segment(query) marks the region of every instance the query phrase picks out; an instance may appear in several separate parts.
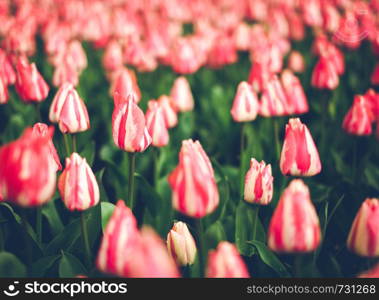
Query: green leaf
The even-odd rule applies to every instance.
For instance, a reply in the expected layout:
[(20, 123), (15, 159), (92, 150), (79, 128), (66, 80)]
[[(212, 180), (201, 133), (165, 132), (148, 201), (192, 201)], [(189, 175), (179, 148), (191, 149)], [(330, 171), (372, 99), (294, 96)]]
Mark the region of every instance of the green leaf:
[(95, 149), (96, 149), (95, 145), (95, 141), (93, 139), (92, 141), (86, 144), (84, 148), (80, 153), (81, 156), (85, 158), (89, 165), (92, 167), (95, 156)]
[(367, 164), (367, 165), (364, 171), (365, 181), (368, 185), (376, 190), (379, 190), (379, 168), (374, 164)]
[(161, 200), (160, 196), (159, 195), (155, 190), (147, 181), (143, 176), (137, 173), (135, 173), (135, 178), (137, 181), (137, 188), (140, 195), (140, 199), (144, 200), (150, 212), (153, 216), (157, 216), (158, 212), (158, 208), (160, 204)]
[(42, 211), (43, 216), (45, 216), (50, 226), (51, 232), (53, 236), (55, 236), (60, 233), (63, 229), (64, 227), (56, 207), (55, 205), (55, 201), (61, 199), (57, 199), (53, 201), (50, 201), (46, 204), (43, 206)]
[(225, 240), (227, 240), (226, 234), (223, 227), (222, 223), (219, 221), (217, 221), (214, 223), (206, 230), (204, 239), (206, 244), (206, 249), (212, 249), (216, 248), (219, 242)]
[(25, 277), (26, 275), (26, 269), (22, 262), (13, 254), (8, 252), (0, 252), (0, 277)]
[(101, 214), (102, 226), (102, 230), (104, 231), (115, 208), (115, 205), (111, 203), (107, 202), (101, 202)]
[(59, 277), (64, 278), (72, 278), (78, 275), (83, 275), (87, 274), (87, 270), (86, 269), (82, 264), (79, 259), (69, 253), (65, 252), (62, 251), (62, 254), (59, 266)]
[(61, 256), (62, 255), (54, 255), (50, 256), (47, 256), (40, 259), (35, 262), (31, 265), (30, 276), (33, 277), (44, 277), (46, 273), (54, 264)]
[(282, 277), (290, 277), (291, 275), (275, 254), (270, 250), (268, 248), (263, 242), (258, 241), (254, 240), (256, 241), (248, 241), (247, 243), (254, 246), (257, 251), (259, 256), (264, 263), (270, 267), (275, 271)]

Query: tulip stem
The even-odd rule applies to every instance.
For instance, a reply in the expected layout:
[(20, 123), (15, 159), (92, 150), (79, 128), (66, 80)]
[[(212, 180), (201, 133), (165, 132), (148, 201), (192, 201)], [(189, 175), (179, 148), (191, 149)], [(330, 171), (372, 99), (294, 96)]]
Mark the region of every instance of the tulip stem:
[(153, 182), (153, 186), (155, 190), (157, 190), (159, 177), (159, 158), (160, 152), (158, 147), (155, 147), (153, 150), (154, 168), (154, 172), (153, 177), (154, 175)]
[(295, 278), (301, 278), (302, 276), (301, 268), (302, 266), (302, 255), (300, 254), (296, 254), (294, 258), (294, 264), (293, 269), (294, 267), (294, 272), (293, 274)]
[(240, 193), (241, 199), (243, 198), (244, 182), (245, 173), (244, 166), (244, 156), (245, 144), (245, 140), (247, 124), (246, 122), (243, 122), (241, 128), (240, 147)]
[(87, 266), (89, 269), (91, 266), (91, 260), (92, 262), (91, 255), (90, 246), (88, 233), (86, 223), (84, 212), (81, 212), (80, 218), (81, 220), (81, 228), (83, 240), (83, 242), (85, 250), (85, 254), (86, 258)]
[(72, 136), (72, 150), (73, 152), (77, 152), (77, 141), (76, 136), (74, 133)]
[(67, 134), (63, 134), (65, 147), (66, 153), (68, 158), (71, 154), (70, 147), (69, 143), (68, 136)]
[(36, 118), (36, 122), (42, 122), (41, 109), (41, 103), (39, 102), (38, 101), (35, 105)]
[(136, 154), (132, 152), (130, 153), (129, 154), (129, 171), (128, 190), (128, 201), (130, 209), (133, 211), (134, 205), (134, 182), (135, 164), (135, 158)]
[(181, 273), (183, 278), (189, 278), (191, 277), (190, 270), (190, 266), (186, 265), (187, 266), (183, 266), (179, 269), (181, 269)]
[(36, 210), (36, 228), (37, 240), (39, 244), (42, 244), (42, 207), (37, 207)]
[(0, 223), (0, 251), (3, 251), (5, 247), (5, 239), (3, 229), (3, 225), (4, 224)]
[(274, 118), (273, 121), (274, 129), (275, 145), (276, 157), (279, 162), (280, 159), (280, 146), (279, 129), (279, 120), (278, 118)]
[(259, 216), (259, 212), (260, 206), (258, 205), (254, 205), (251, 209), (252, 211), (253, 221), (252, 236), (252, 240), (256, 240), (257, 230), (258, 220)]
[(352, 164), (353, 162), (352, 169), (352, 175), (353, 183), (357, 186), (356, 180), (358, 180), (357, 176), (357, 156), (358, 146), (357, 139), (355, 136), (353, 139), (353, 159)]
[(205, 268), (204, 259), (204, 244), (203, 235), (202, 220), (200, 219), (195, 219), (195, 224), (197, 241), (198, 253), (199, 265), (200, 273), (200, 277), (204, 277), (204, 266)]
[(31, 246), (29, 242), (28, 233), (28, 225), (26, 213), (25, 209), (22, 209), (20, 214), (22, 227), (23, 227), (24, 243), (25, 248), (26, 252), (26, 262), (28, 266), (31, 263), (32, 259), (32, 252)]

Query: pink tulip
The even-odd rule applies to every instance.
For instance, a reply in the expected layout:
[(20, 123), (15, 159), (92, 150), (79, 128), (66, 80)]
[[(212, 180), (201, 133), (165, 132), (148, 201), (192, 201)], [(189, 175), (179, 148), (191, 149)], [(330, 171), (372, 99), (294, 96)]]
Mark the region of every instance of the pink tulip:
[(311, 83), (313, 87), (320, 89), (326, 89), (333, 90), (337, 88), (339, 84), (339, 79), (336, 67), (330, 60), (328, 57), (321, 57), (317, 63), (313, 71), (312, 76)]
[(300, 73), (304, 72), (305, 68), (305, 64), (304, 59), (301, 53), (297, 51), (292, 51), (289, 56), (288, 61), (288, 68), (292, 70), (292, 71), (296, 73)]
[(169, 136), (168, 129), (165, 122), (163, 111), (157, 101), (151, 100), (148, 104), (148, 109), (145, 116), (146, 118), (146, 124), (149, 134), (152, 139), (152, 145), (158, 147), (162, 147), (167, 145), (169, 141)]
[(347, 113), (343, 121), (343, 129), (347, 132), (354, 135), (362, 136), (367, 135), (371, 135), (372, 131), (372, 123), (374, 119), (373, 113), (371, 109), (370, 104), (365, 96), (358, 95), (354, 98), (354, 102), (353, 104)]
[(259, 108), (259, 103), (256, 95), (251, 86), (247, 82), (243, 81), (238, 85), (237, 92), (234, 99), (233, 104), (231, 111), (232, 116), (234, 121), (239, 122), (244, 122), (253, 121), (257, 116)]
[(157, 99), (159, 105), (162, 109), (162, 110), (167, 128), (172, 128), (176, 126), (178, 122), (178, 119), (177, 114), (172, 105), (172, 101), (169, 96), (163, 95)]
[(259, 114), (265, 117), (277, 116), (281, 116), (288, 115), (290, 107), (287, 102), (287, 98), (284, 91), (281, 83), (277, 75), (273, 75), (268, 82), (267, 81), (261, 96), (260, 107)]
[(194, 107), (194, 101), (190, 86), (187, 80), (184, 76), (180, 76), (175, 80), (170, 92), (170, 98), (172, 106), (176, 111), (183, 112), (192, 111)]

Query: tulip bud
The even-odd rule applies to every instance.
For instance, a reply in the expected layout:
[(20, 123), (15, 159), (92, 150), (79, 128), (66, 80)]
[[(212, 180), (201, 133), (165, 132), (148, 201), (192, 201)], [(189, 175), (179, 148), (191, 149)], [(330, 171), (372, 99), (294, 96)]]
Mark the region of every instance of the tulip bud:
[(51, 122), (58, 122), (60, 130), (64, 133), (74, 133), (86, 131), (90, 128), (90, 123), (88, 113), (85, 105), (83, 101), (79, 96), (71, 83), (66, 83), (61, 86), (56, 94), (50, 107), (49, 118)]
[(0, 193), (3, 195), (4, 199), (25, 207), (41, 205), (50, 200), (54, 193), (56, 181), (56, 166), (52, 163), (49, 142), (52, 136), (54, 128), (50, 127), (48, 134), (44, 136), (33, 134), (32, 128), (27, 128), (19, 139), (0, 148), (0, 182)]
[(146, 113), (146, 124), (149, 134), (152, 139), (152, 145), (158, 147), (162, 147), (167, 145), (169, 141), (169, 135), (168, 130), (166, 126), (162, 109), (156, 101), (152, 100), (148, 104), (148, 109)]
[(115, 106), (112, 116), (112, 130), (114, 143), (121, 149), (128, 152), (144, 152), (151, 142), (151, 138), (146, 127), (144, 114), (140, 108), (139, 108), (134, 99), (134, 95), (130, 94), (127, 99), (122, 100), (119, 104)]
[(175, 262), (169, 254), (164, 243), (158, 235), (150, 227), (142, 227), (138, 241), (133, 248), (132, 257), (126, 262), (125, 267), (127, 277), (140, 278), (173, 278), (180, 277), (180, 275)]
[(35, 63), (29, 64), (26, 58), (20, 57), (17, 62), (16, 68), (17, 72), (15, 87), (18, 94), (22, 99), (23, 101), (30, 102), (40, 102), (44, 100), (47, 96), (49, 91), (49, 87), (41, 75), (38, 71)]
[(302, 123), (299, 118), (292, 118), (286, 126), (285, 137), (280, 159), (280, 167), (281, 171), (284, 175), (301, 176), (312, 176), (321, 172), (321, 163), (317, 149), (312, 137), (306, 125)]
[(163, 95), (159, 97), (157, 101), (162, 109), (165, 121), (167, 128), (172, 128), (176, 126), (178, 122), (178, 119), (177, 114), (171, 105), (171, 101), (172, 102), (169, 96)]
[(184, 74), (188, 74), (196, 72), (200, 67), (202, 62), (199, 60), (198, 55), (194, 46), (190, 39), (186, 38), (180, 38), (175, 40), (171, 49), (171, 53), (167, 56), (170, 57), (170, 64), (176, 73)]
[[(123, 68), (116, 72), (112, 81), (111, 93), (114, 97), (114, 103), (115, 107), (119, 103), (122, 98), (127, 98), (130, 94), (134, 94), (134, 100), (137, 104), (141, 99), (141, 93), (137, 81), (135, 74), (133, 71), (126, 68)], [(115, 96), (118, 94), (120, 96)]]
[(197, 249), (196, 246), (195, 241), (188, 228), (186, 224), (182, 222), (176, 222), (170, 231), (167, 236), (167, 247), (169, 252), (178, 265), (184, 266), (187, 265), (192, 265), (195, 261)]
[(355, 97), (354, 102), (351, 108), (350, 108), (343, 121), (343, 129), (347, 132), (354, 135), (362, 136), (367, 135), (371, 135), (372, 131), (372, 123), (374, 120), (373, 112), (370, 108), (370, 104), (365, 96), (359, 95)]
[(370, 257), (375, 257), (379, 256), (379, 199), (373, 198), (367, 198), (362, 204), (354, 220), (348, 237), (347, 244), (348, 248), (355, 253), (361, 256)]
[(318, 217), (315, 209), (311, 201), (308, 187), (299, 178), (292, 181), (284, 191), (280, 199), (270, 222), (268, 233), (268, 247), (274, 251), (290, 253), (299, 252), (307, 252), (314, 251), (320, 243), (321, 238), (321, 234)]
[(371, 76), (371, 83), (374, 85), (379, 85), (379, 63), (377, 63), (374, 68), (374, 70)]
[(0, 49), (0, 81), (2, 81), (5, 86), (14, 84), (16, 80), (16, 74), (13, 68), (10, 60), (9, 57), (4, 50)]
[(72, 153), (71, 157), (66, 159), (66, 166), (59, 179), (58, 184), (59, 191), (63, 201), (68, 209), (72, 211), (76, 210), (82, 211), (98, 204), (100, 195), (99, 188), (95, 176), (87, 163), (85, 158), (80, 157), (77, 153)]
[(72, 41), (68, 43), (66, 51), (66, 56), (69, 57), (69, 61), (72, 62), (79, 74), (80, 73), (87, 67), (87, 57), (82, 45), (80, 41), (78, 40), (72, 40)]
[(259, 112), (262, 116), (266, 117), (275, 116), (283, 116), (288, 114), (289, 105), (288, 105), (286, 96), (283, 89), (282, 85), (277, 76), (278, 75), (273, 75), (269, 81), (267, 82), (262, 94), (261, 99)]
[(259, 108), (259, 105), (257, 97), (251, 86), (247, 82), (243, 81), (238, 85), (237, 92), (234, 99), (233, 104), (231, 111), (232, 116), (234, 121), (239, 122), (246, 122), (255, 120), (257, 116)]
[(97, 266), (100, 271), (107, 273), (125, 277), (127, 276), (125, 265), (128, 260), (132, 260), (134, 259), (132, 255), (134, 247), (137, 242), (139, 233), (137, 226), (137, 222), (131, 210), (127, 207), (125, 205), (123, 200), (119, 200), (105, 229), (97, 258)]
[(55, 166), (55, 170), (57, 171), (62, 169), (62, 166), (56, 149), (53, 143), (51, 134), (50, 130), (52, 130), (46, 124), (42, 123), (35, 123), (33, 127), (33, 135), (42, 137), (46, 136), (50, 137), (50, 139), (47, 143), (50, 150), (50, 154), (49, 156), (51, 160), (53, 165)]
[(8, 92), (8, 88), (3, 79), (0, 76), (0, 104), (4, 104), (8, 102), (9, 96)]
[(259, 92), (263, 91), (265, 85), (271, 76), (271, 72), (266, 64), (255, 62), (254, 62), (251, 67), (249, 75), (248, 82), (252, 87), (254, 91), (258, 93)]
[(303, 114), (308, 112), (309, 110), (307, 99), (300, 81), (291, 71), (287, 69), (282, 72), (281, 77), (281, 82), (287, 99), (288, 107), (288, 111), (294, 114)]
[(55, 87), (59, 87), (63, 85), (65, 83), (71, 83), (73, 86), (77, 86), (79, 82), (79, 74), (75, 67), (66, 59), (63, 59), (59, 65), (57, 65), (54, 71), (53, 78), (53, 84)]
[(173, 207), (181, 213), (191, 217), (201, 218), (208, 214), (212, 213), (217, 207), (219, 203), (219, 195), (211, 163), (208, 157), (202, 147), (199, 141), (186, 140), (182, 142), (182, 147), (179, 154), (179, 163), (175, 170), (170, 174), (168, 180), (172, 190), (172, 197)]
[(235, 245), (225, 241), (219, 243), (216, 250), (209, 251), (208, 258), (208, 263), (206, 273), (206, 277), (211, 278), (246, 278), (250, 277), (246, 266), (237, 249)]
[(266, 166), (264, 161), (259, 162), (252, 158), (250, 164), (250, 168), (245, 177), (244, 200), (250, 203), (257, 204), (266, 205), (270, 203), (272, 199), (273, 193), (273, 180), (270, 163)]
[(378, 264), (371, 269), (362, 273), (357, 277), (362, 278), (379, 278), (379, 264)]
[(102, 62), (105, 69), (109, 71), (113, 71), (118, 69), (122, 67), (123, 65), (123, 59), (122, 46), (115, 40), (111, 40), (108, 44), (105, 50)]
[(291, 52), (288, 59), (288, 68), (292, 70), (292, 71), (296, 73), (300, 73), (304, 72), (305, 68), (305, 64), (304, 59), (301, 53), (295, 50)]
[(194, 101), (191, 90), (190, 86), (187, 80), (184, 76), (179, 76), (175, 81), (172, 88), (170, 93), (170, 97), (171, 103), (174, 109), (180, 112), (192, 111), (194, 107)]
[(337, 71), (334, 64), (330, 61), (328, 57), (324, 57), (322, 56), (317, 63), (314, 68), (312, 75), (311, 83), (313, 87), (320, 89), (326, 89), (333, 90), (338, 87), (339, 83), (339, 79)]

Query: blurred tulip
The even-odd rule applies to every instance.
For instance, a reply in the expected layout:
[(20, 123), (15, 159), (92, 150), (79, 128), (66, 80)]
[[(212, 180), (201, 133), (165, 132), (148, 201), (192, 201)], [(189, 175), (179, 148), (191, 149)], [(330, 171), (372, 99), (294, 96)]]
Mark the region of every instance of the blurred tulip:
[(295, 50), (291, 52), (288, 59), (288, 68), (292, 70), (292, 71), (296, 73), (300, 73), (304, 72), (305, 68), (305, 64), (304, 59), (301, 53)]
[(379, 263), (371, 269), (364, 272), (358, 275), (360, 276), (357, 277), (362, 278), (379, 278)]
[(90, 128), (90, 123), (88, 114), (87, 109), (83, 101), (79, 96), (73, 85), (69, 83), (64, 83), (58, 90), (56, 94), (50, 107), (49, 116), (50, 121), (54, 123), (58, 123), (60, 130), (64, 133), (74, 133), (86, 131)]
[(273, 194), (273, 178), (270, 164), (266, 165), (264, 161), (259, 162), (252, 158), (250, 162), (250, 168), (246, 174), (245, 178), (244, 195), (244, 200), (250, 203), (263, 205), (267, 205), (271, 202)]
[(246, 51), (249, 49), (250, 45), (251, 30), (249, 25), (243, 22), (241, 22), (237, 27), (235, 31), (233, 36), (235, 45), (238, 50), (242, 51)]
[(178, 39), (174, 42), (173, 46), (169, 55), (170, 59), (170, 63), (174, 71), (180, 74), (190, 74), (195, 72), (201, 67), (201, 62), (198, 57), (196, 50), (194, 46), (188, 38), (181, 38), (183, 39)]
[(132, 255), (126, 263), (127, 277), (140, 278), (174, 278), (181, 277), (175, 263), (171, 256), (170, 256), (164, 243), (158, 235), (150, 227), (143, 227), (140, 233), (140, 237), (133, 250)]
[(169, 96), (165, 95), (161, 95), (157, 100), (159, 105), (162, 109), (162, 110), (167, 128), (172, 128), (176, 126), (178, 122), (178, 119), (177, 114), (172, 105), (171, 106), (172, 101)]
[(168, 251), (179, 266), (191, 265), (194, 263), (196, 256), (197, 250), (196, 246), (195, 241), (188, 228), (186, 224), (182, 222), (176, 222), (170, 231), (167, 236), (167, 245)]
[(50, 150), (50, 155), (52, 163), (55, 167), (56, 171), (63, 169), (56, 149), (53, 143), (52, 136), (50, 131), (51, 131), (50, 127), (47, 125), (43, 123), (35, 123), (33, 127), (33, 135), (42, 137), (47, 136), (51, 139), (47, 142)]
[(53, 84), (55, 87), (59, 87), (63, 85), (65, 83), (70, 83), (74, 86), (77, 86), (79, 82), (79, 76), (78, 72), (75, 67), (69, 62), (65, 59), (55, 68), (53, 75)]
[(375, 198), (367, 198), (362, 204), (355, 218), (351, 227), (347, 242), (348, 248), (355, 253), (361, 256), (370, 257), (375, 257), (379, 256), (379, 200)]
[(9, 57), (5, 51), (0, 48), (0, 81), (2, 81), (4, 85), (11, 85), (15, 83), (16, 81), (16, 74), (13, 68), (10, 60)]
[(284, 175), (301, 176), (313, 176), (321, 172), (321, 164), (317, 148), (309, 131), (306, 125), (302, 123), (299, 118), (291, 118), (286, 126), (285, 135), (283, 146), (280, 159), (280, 167), (281, 171)]
[(209, 251), (208, 259), (208, 263), (206, 273), (206, 277), (211, 278), (249, 278), (250, 276), (247, 268), (237, 249), (235, 245), (225, 241), (219, 243), (216, 249)]
[(58, 184), (59, 191), (63, 201), (67, 208), (72, 211), (75, 210), (82, 211), (96, 205), (99, 201), (100, 196), (99, 189), (95, 176), (87, 163), (85, 158), (80, 157), (76, 152), (72, 153), (70, 158), (66, 158), (66, 166), (59, 179)]
[(260, 92), (263, 90), (266, 83), (270, 78), (271, 77), (271, 73), (267, 66), (261, 63), (254, 62), (251, 67), (249, 76), (248, 81), (248, 82), (252, 87), (255, 92)]
[(21, 206), (28, 207), (42, 205), (51, 199), (55, 191), (56, 177), (56, 165), (52, 163), (49, 143), (53, 134), (54, 128), (50, 127), (47, 134), (43, 136), (34, 134), (32, 128), (27, 128), (19, 139), (3, 146), (0, 149), (0, 159), (2, 162), (0, 165), (0, 192), (5, 200), (10, 201)]
[(49, 91), (49, 87), (41, 75), (38, 71), (35, 63), (29, 64), (26, 58), (20, 57), (17, 62), (16, 67), (17, 74), (15, 86), (17, 93), (21, 97), (23, 101), (30, 102), (40, 102), (46, 99)]
[(259, 103), (256, 95), (251, 86), (246, 82), (244, 81), (239, 83), (231, 111), (231, 114), (234, 121), (239, 122), (246, 122), (253, 121), (257, 116), (259, 108)]
[(309, 188), (299, 178), (292, 181), (282, 194), (270, 222), (268, 233), (268, 245), (270, 249), (277, 252), (294, 253), (314, 251), (319, 246), (321, 239), (321, 233), (318, 216), (310, 198)]
[(309, 110), (307, 99), (300, 81), (291, 71), (287, 69), (282, 72), (281, 77), (281, 82), (287, 99), (288, 107), (288, 112), (295, 114), (303, 114), (308, 112)]
[(199, 141), (186, 140), (182, 142), (182, 147), (179, 154), (179, 163), (175, 170), (169, 175), (168, 180), (172, 190), (172, 197), (173, 207), (181, 213), (188, 216), (196, 218), (201, 218), (208, 214), (212, 213), (217, 207), (219, 203), (219, 195), (213, 169), (210, 161)]
[(126, 68), (123, 68), (117, 71), (113, 79), (111, 90), (111, 92), (114, 98), (114, 102), (115, 106), (120, 103), (119, 97), (115, 96), (118, 94), (122, 98), (127, 98), (130, 94), (134, 94), (134, 100), (138, 103), (141, 99), (141, 93), (137, 81), (135, 74), (133, 71)]
[(265, 117), (278, 116), (283, 116), (289, 114), (289, 107), (286, 96), (283, 89), (282, 85), (277, 76), (278, 75), (274, 75), (267, 81), (261, 96), (260, 107), (259, 114)]
[(327, 57), (321, 57), (315, 66), (312, 75), (311, 83), (313, 87), (320, 89), (327, 89), (332, 90), (337, 88), (339, 84), (339, 79), (336, 68), (335, 67)]
[(137, 226), (137, 222), (131, 210), (127, 207), (125, 205), (123, 200), (118, 200), (115, 208), (110, 219), (105, 228), (103, 237), (100, 246), (97, 258), (97, 266), (99, 270), (106, 273), (113, 274), (124, 277), (128, 275), (127, 270), (125, 267), (127, 261), (134, 259), (132, 255), (135, 245), (139, 238), (139, 234)]
[(149, 134), (152, 139), (152, 145), (158, 147), (162, 147), (167, 145), (169, 141), (169, 136), (168, 129), (166, 125), (162, 109), (158, 103), (153, 100), (148, 101), (148, 109), (145, 116), (146, 120), (146, 124)]
[(372, 131), (372, 122), (374, 121), (374, 117), (372, 112), (370, 109), (370, 104), (365, 96), (358, 95), (354, 99), (353, 105), (352, 106), (347, 113), (343, 121), (343, 129), (347, 132), (354, 135), (362, 136), (367, 135), (371, 135)]
[(144, 152), (151, 142), (151, 138), (146, 127), (145, 118), (144, 114), (137, 104), (136, 105), (134, 94), (130, 94), (127, 99), (125, 99), (115, 106), (112, 116), (112, 130), (114, 143), (121, 149), (128, 152)]
[(179, 76), (181, 77), (176, 78), (170, 92), (170, 98), (172, 106), (176, 111), (183, 112), (192, 111), (194, 107), (194, 101), (190, 86), (187, 80), (184, 76)]
[(371, 76), (371, 83), (374, 85), (379, 85), (379, 63), (377, 63), (374, 68), (374, 70)]
[(102, 61), (104, 68), (108, 71), (114, 71), (123, 67), (123, 54), (122, 47), (118, 41), (114, 40), (113, 40), (108, 43), (104, 53)]
[(8, 88), (7, 86), (1, 77), (0, 78), (0, 104), (4, 104), (8, 102), (9, 99)]
[(217, 42), (213, 44), (213, 46), (210, 50), (208, 56), (207, 64), (212, 68), (219, 68), (225, 65), (235, 63), (238, 57), (237, 54), (237, 50), (234, 45), (233, 40), (229, 37), (225, 35), (220, 35), (222, 36), (217, 37)]

